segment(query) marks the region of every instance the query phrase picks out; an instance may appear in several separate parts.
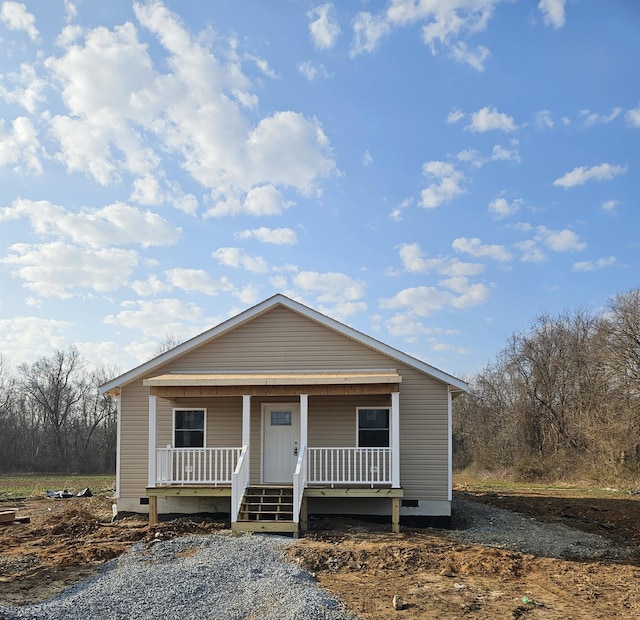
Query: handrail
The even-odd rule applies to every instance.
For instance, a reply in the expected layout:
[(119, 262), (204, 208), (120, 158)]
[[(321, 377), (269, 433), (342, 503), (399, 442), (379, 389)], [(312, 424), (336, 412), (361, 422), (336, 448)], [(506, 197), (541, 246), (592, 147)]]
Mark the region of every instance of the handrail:
[(240, 447), (218, 448), (174, 448), (169, 445), (165, 448), (156, 448), (156, 484), (196, 484), (229, 485), (241, 451)]
[(236, 468), (231, 477), (231, 522), (237, 522), (239, 513), (243, 499), (245, 491), (248, 486), (249, 480), (249, 461), (248, 457), (249, 451), (249, 446), (243, 445), (240, 456), (237, 462)]
[(293, 478), (293, 519), (295, 523), (299, 523), (300, 519), (300, 513), (305, 489), (307, 485), (307, 468), (306, 445), (303, 445), (300, 450)]
[(371, 486), (392, 484), (392, 448), (337, 448), (315, 447), (308, 450), (307, 463), (307, 484), (326, 484), (369, 485)]

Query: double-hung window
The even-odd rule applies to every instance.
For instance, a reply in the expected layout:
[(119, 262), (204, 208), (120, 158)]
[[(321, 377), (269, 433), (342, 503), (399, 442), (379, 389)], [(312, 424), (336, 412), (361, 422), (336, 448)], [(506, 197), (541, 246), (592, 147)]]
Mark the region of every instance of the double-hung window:
[(390, 412), (389, 408), (358, 408), (357, 412), (358, 432), (358, 447), (390, 447), (390, 442), (389, 424), (390, 418)]
[(206, 411), (203, 409), (174, 409), (174, 447), (179, 448), (187, 448), (204, 447), (205, 443), (205, 427)]

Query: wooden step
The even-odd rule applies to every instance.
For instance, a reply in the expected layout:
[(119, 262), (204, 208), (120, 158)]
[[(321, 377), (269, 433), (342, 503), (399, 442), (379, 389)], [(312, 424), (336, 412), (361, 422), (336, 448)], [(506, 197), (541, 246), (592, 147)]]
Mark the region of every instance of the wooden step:
[[(293, 487), (253, 486), (246, 489), (238, 517), (238, 523), (255, 524), (258, 529), (263, 528), (259, 524), (264, 522), (269, 523), (293, 524)], [(285, 531), (292, 531), (283, 526)]]

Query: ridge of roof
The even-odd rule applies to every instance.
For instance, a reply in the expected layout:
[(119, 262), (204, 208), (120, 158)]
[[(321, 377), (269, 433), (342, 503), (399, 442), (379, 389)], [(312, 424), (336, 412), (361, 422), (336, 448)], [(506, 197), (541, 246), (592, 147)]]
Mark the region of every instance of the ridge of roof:
[(212, 339), (245, 323), (279, 305), (298, 313), (368, 347), (446, 383), (459, 390), (467, 391), (466, 382), (361, 332), (280, 293), (272, 296), (150, 360), (129, 370), (101, 386), (100, 391), (104, 393), (125, 385), (152, 371), (156, 368), (187, 353)]

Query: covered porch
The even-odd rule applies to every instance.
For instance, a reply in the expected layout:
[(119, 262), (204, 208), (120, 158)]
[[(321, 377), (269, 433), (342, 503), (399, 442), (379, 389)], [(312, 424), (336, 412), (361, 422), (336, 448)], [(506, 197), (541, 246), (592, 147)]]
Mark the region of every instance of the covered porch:
[[(399, 531), (400, 498), (404, 495), (400, 483), (399, 418), (400, 413), (399, 388), (401, 378), (395, 370), (365, 370), (367, 371), (167, 374), (145, 379), (144, 383), (149, 389), (149, 442), (148, 487), (150, 522), (158, 521), (158, 497), (229, 497), (232, 529), (236, 531), (306, 531), (309, 498), (383, 498), (391, 500), (392, 530)], [(272, 519), (267, 509), (252, 508), (249, 499), (258, 488), (284, 488), (277, 510), (285, 517)], [(227, 445), (211, 447), (206, 440), (216, 434), (207, 424), (233, 425), (237, 421), (236, 431), (227, 433)], [(224, 422), (207, 412), (207, 404), (230, 403)], [(165, 427), (163, 438), (167, 436), (167, 412), (171, 409), (171, 441), (163, 444), (158, 428)]]

